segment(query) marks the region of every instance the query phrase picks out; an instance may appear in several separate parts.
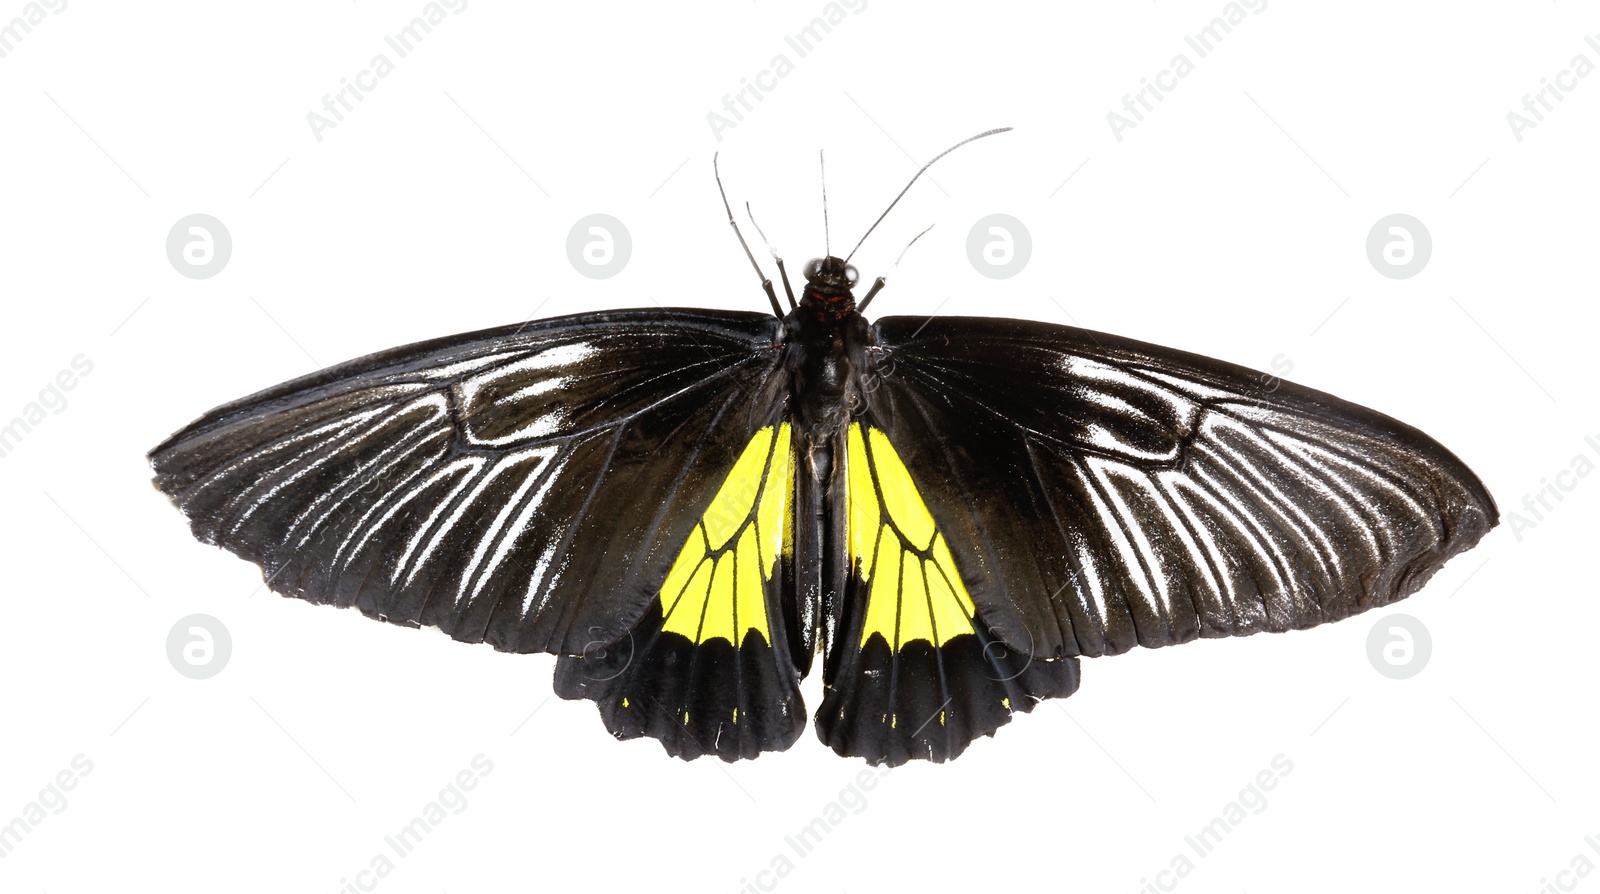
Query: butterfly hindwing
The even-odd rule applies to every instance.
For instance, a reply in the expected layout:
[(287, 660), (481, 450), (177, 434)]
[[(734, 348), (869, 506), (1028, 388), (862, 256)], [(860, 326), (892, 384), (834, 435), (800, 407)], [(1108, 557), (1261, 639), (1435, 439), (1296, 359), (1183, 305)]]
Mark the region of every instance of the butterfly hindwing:
[(1493, 500), (1470, 470), (1437, 442), (1403, 423), (1340, 399), (1219, 361), (1080, 329), (1002, 319), (889, 317), (876, 322), (879, 368), (871, 397), (873, 417), (912, 467), (925, 470), (931, 513), (947, 538), (972, 547), (954, 552), (978, 612), (1006, 644), (1040, 657), (1115, 654), (1136, 646), (1164, 646), (1187, 640), (1309, 627), (1388, 603), (1414, 592), (1446, 559), (1474, 545), (1497, 521)]
[(785, 404), (779, 322), (762, 314), (659, 309), (588, 314), (463, 335), (382, 352), (299, 379), (212, 411), (150, 452), (158, 486), (184, 511), (196, 536), (260, 564), (273, 590), (310, 601), (357, 607), (369, 616), (407, 625), (435, 625), (461, 641), (485, 641), (502, 650), (575, 653), (622, 638), (646, 613), (684, 540), (743, 448)]
[(557, 664), (556, 692), (564, 697), (594, 699), (608, 728), (618, 739), (649, 735), (660, 740), (670, 754), (689, 759), (711, 753), (730, 761), (789, 747), (804, 729), (805, 715), (798, 688), (800, 675), (792, 656), (782, 603), (792, 597), (794, 458), (791, 427), (787, 422), (761, 428), (749, 441), (680, 548), (643, 620), (621, 640), (585, 655), (561, 657)]
[[(991, 734), (1016, 711), (1029, 711), (1039, 699), (1069, 696), (1078, 685), (1077, 659), (1039, 660), (998, 641), (973, 602), (944, 531), (937, 525), (910, 471), (883, 430), (857, 422), (846, 431), (843, 473), (849, 570), (841, 635), (834, 637), (826, 669), (826, 696), (816, 715), (819, 736), (840, 754), (865, 757), (869, 762), (897, 765), (913, 758), (943, 761), (958, 756), (975, 737)], [(955, 543), (955, 551), (974, 553), (975, 543)]]

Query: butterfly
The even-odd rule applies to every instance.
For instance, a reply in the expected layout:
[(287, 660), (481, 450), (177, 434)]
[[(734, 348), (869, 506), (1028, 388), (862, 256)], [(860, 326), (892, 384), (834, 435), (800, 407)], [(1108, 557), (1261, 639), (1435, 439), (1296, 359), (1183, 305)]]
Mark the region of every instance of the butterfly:
[(1079, 659), (1219, 637), (1308, 628), (1391, 603), (1418, 590), (1447, 559), (1475, 545), (1499, 520), (1493, 498), (1463, 462), (1422, 432), (1374, 411), (1222, 361), (1083, 329), (1006, 318), (862, 316), (885, 278), (856, 302), (857, 269), (830, 253), (806, 264), (798, 301), (779, 258), (786, 310), (727, 209), (731, 223), (764, 288), (773, 313), (658, 308), (588, 313), (427, 341), (352, 360), (214, 409), (149, 453), (156, 484), (186, 516), (194, 536), (258, 564), (275, 592), (513, 652), (556, 653), (555, 692), (593, 701), (614, 737), (654, 736), (675, 757), (745, 759), (793, 745), (807, 723), (798, 685), (820, 653), (825, 693), (815, 715), (816, 734), (837, 753), (879, 764), (947, 760), (1045, 699), (1068, 697), (1079, 687)]

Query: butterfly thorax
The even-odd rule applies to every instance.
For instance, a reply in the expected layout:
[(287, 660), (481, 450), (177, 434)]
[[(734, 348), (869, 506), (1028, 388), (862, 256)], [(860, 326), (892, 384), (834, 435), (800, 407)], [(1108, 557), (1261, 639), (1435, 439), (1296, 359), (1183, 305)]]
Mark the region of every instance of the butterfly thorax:
[(831, 257), (806, 264), (807, 280), (799, 306), (785, 318), (788, 337), (792, 403), (798, 423), (812, 443), (824, 443), (846, 427), (861, 396), (859, 377), (868, 368), (867, 351), (872, 335), (864, 318), (856, 312), (852, 288), (856, 272), (839, 259)]

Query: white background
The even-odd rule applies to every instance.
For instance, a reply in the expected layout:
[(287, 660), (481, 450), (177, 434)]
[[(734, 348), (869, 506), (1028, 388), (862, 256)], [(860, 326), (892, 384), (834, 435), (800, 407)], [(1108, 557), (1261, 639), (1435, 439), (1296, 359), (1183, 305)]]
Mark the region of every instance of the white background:
[[(1600, 16), (1573, 3), (1267, 4), (1202, 60), (1185, 43), (1224, 3), (899, 5), (869, 0), (802, 59), (783, 42), (825, 8), (821, 0), (619, 5), (471, 3), (444, 21), (319, 142), (305, 116), (362, 70), (424, 3), (116, 4), (71, 0), (0, 58), (0, 263), (5, 315), (0, 424), (20, 413), (79, 354), (94, 366), (0, 463), (4, 556), (0, 824), (20, 815), (78, 754), (94, 765), (0, 863), (5, 891), (115, 891), (137, 878), (168, 891), (336, 891), (358, 880), (383, 892), (496, 890), (875, 891), (917, 884), (942, 890), (1537, 891), (1546, 883), (1600, 891), (1600, 876), (1556, 875), (1581, 858), (1599, 863), (1600, 785), (1593, 756), (1596, 476), (1558, 478), (1572, 489), (1536, 519), (1523, 504), (1600, 440), (1593, 374), (1599, 75), (1586, 78), (1519, 142), (1505, 116), (1583, 52)], [(659, 304), (762, 309), (765, 300), (721, 217), (710, 157), (795, 266), (822, 252), (816, 150), (826, 149), (834, 248), (852, 243), (921, 162), (962, 137), (1002, 124), (1017, 130), (964, 148), (931, 170), (856, 257), (866, 279), (886, 271), (912, 234), (933, 223), (872, 308), (877, 314), (990, 314), (1078, 324), (1284, 373), (1419, 426), (1475, 468), (1511, 519), (1401, 607), (1431, 631), (1432, 655), (1420, 675), (1393, 681), (1368, 662), (1367, 637), (1387, 611), (1326, 627), (1085, 662), (1080, 694), (1018, 719), (950, 765), (895, 769), (806, 857), (784, 842), (822, 813), (861, 770), (806, 735), (788, 752), (733, 766), (667, 759), (655, 741), (612, 742), (590, 703), (550, 699), (552, 657), (506, 655), (268, 594), (254, 566), (191, 540), (179, 515), (149, 484), (144, 452), (205, 409), (310, 370), (396, 344), (539, 316)], [(479, 753), (494, 764), (466, 802), (384, 878), (356, 874)], [(213, 279), (179, 277), (164, 253), (168, 229), (195, 211), (217, 216), (233, 234), (232, 261)], [(1380, 277), (1364, 252), (1373, 222), (1394, 211), (1415, 215), (1432, 231), (1432, 261), (1413, 279)], [(565, 255), (567, 229), (595, 211), (622, 219), (635, 243), (627, 268), (609, 280), (580, 277)], [(966, 259), (967, 229), (993, 211), (1025, 221), (1035, 250), (1019, 276), (986, 279)], [(232, 632), (231, 661), (211, 680), (181, 677), (166, 658), (168, 629), (198, 611)], [(1293, 769), (1207, 857), (1185, 845), (1281, 754)], [(1195, 68), (1120, 142), (1105, 117), (1181, 52)], [(706, 116), (783, 52), (795, 66), (744, 120), (715, 138)], [(1183, 853), (1193, 871), (1159, 876)], [(2, 0), (0, 21), (28, 7)]]

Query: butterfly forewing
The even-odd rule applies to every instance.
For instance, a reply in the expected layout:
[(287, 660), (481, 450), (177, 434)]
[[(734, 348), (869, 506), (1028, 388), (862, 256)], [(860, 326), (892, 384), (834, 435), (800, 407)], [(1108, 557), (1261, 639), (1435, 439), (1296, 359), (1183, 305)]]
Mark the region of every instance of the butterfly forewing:
[(583, 315), (469, 334), (388, 351), (317, 373), (219, 408), (151, 451), (157, 485), (184, 511), (196, 536), (260, 564), (273, 590), (314, 602), (356, 606), (368, 615), (403, 624), (436, 626), (465, 641), (486, 641), (503, 650), (579, 653), (614, 642), (645, 615), (678, 551), (741, 450), (761, 428), (780, 422), (784, 402), (778, 320), (762, 314), (656, 310)]
[(1497, 520), (1494, 504), (1480, 482), (1456, 457), (1424, 434), (1384, 415), (1285, 381), (1266, 389), (1260, 374), (1219, 361), (1080, 329), (1000, 319), (889, 317), (877, 322), (878, 354), (868, 414), (926, 483), (929, 509), (950, 543), (979, 615), (1006, 644), (1041, 658), (1100, 655), (1214, 637), (1310, 627), (1391, 602), (1415, 591), (1445, 560), (1475, 544)]

